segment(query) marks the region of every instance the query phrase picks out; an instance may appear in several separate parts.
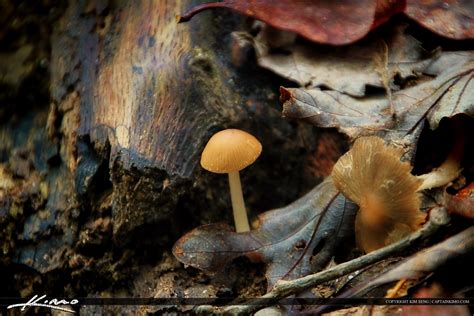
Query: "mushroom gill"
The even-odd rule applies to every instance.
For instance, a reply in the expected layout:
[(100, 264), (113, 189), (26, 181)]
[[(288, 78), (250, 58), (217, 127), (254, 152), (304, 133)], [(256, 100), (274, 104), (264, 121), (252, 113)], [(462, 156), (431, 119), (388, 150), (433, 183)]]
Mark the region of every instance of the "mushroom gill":
[(417, 191), (423, 181), (410, 174), (411, 167), (408, 162), (401, 162), (402, 151), (390, 146), (385, 145), (384, 141), (376, 136), (357, 138), (351, 150), (342, 156), (335, 165), (332, 174), (336, 188), (348, 198), (358, 204), (360, 209), (356, 217), (355, 225), (356, 239), (358, 246), (366, 252), (372, 251), (385, 246), (403, 237), (419, 228), (425, 219), (425, 214), (419, 210), (420, 200)]

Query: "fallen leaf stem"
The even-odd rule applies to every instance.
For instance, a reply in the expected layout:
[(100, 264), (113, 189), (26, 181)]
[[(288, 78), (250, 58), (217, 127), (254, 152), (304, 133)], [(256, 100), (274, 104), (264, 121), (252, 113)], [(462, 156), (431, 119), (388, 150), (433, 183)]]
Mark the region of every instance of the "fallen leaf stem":
[(403, 239), (387, 246), (347, 262), (342, 263), (332, 268), (294, 280), (288, 281), (278, 281), (275, 285), (272, 290), (259, 298), (252, 299), (240, 305), (233, 305), (222, 307), (208, 306), (200, 306), (196, 308), (196, 313), (215, 313), (238, 314), (246, 314), (251, 313), (270, 305), (277, 304), (279, 300), (294, 294), (296, 294), (321, 284), (338, 278), (368, 266), (398, 253), (408, 248), (414, 244), (434, 234), (441, 227), (446, 225), (449, 221), (449, 216), (444, 208), (440, 207), (432, 210), (428, 221), (422, 228)]

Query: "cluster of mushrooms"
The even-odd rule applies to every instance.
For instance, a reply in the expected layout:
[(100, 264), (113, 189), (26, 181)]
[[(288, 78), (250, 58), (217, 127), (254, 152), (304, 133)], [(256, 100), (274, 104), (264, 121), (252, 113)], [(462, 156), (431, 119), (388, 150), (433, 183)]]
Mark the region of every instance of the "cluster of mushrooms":
[[(445, 185), (458, 177), (460, 172), (459, 151), (463, 148), (463, 144), (457, 144), (449, 157), (440, 167), (425, 175), (415, 176), (411, 174), (411, 167), (409, 163), (400, 161), (404, 152), (394, 147), (386, 145), (381, 138), (374, 136), (358, 138), (351, 149), (338, 160), (333, 169), (332, 176), (334, 184), (339, 191), (346, 197), (360, 206), (356, 217), (355, 228), (357, 245), (367, 253), (385, 246), (403, 237), (416, 230), (424, 223), (426, 215), (420, 211), (420, 201), (419, 192), (425, 189)], [(248, 232), (250, 228), (242, 192), (239, 171), (253, 163), (261, 154), (262, 146), (258, 140), (249, 133), (236, 129), (227, 129), (214, 134), (205, 147), (201, 159), (201, 166), (211, 172), (228, 174), (234, 220), (237, 234)]]

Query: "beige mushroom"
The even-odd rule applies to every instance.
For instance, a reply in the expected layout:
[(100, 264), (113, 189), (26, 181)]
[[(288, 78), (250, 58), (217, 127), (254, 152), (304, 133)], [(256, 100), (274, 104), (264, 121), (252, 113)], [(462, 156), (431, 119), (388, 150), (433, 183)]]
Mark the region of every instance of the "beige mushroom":
[(201, 166), (208, 171), (216, 173), (227, 173), (228, 175), (234, 219), (237, 232), (245, 232), (250, 230), (248, 219), (242, 192), (239, 171), (245, 168), (254, 162), (259, 156), (262, 150), (261, 144), (255, 137), (248, 133), (237, 129), (227, 129), (217, 133), (211, 137), (204, 149), (201, 158)]
[(411, 167), (408, 162), (401, 162), (402, 151), (391, 146), (387, 146), (381, 138), (373, 137), (362, 137), (356, 140), (351, 150), (342, 156), (335, 165), (332, 172), (333, 181), (337, 189), (343, 193), (347, 198), (358, 204), (360, 208), (357, 214), (355, 224), (356, 242), (366, 253), (385, 246), (397, 240), (418, 229), (425, 220), (425, 214), (420, 211), (420, 199), (417, 192), (423, 181), (410, 173)]
[(465, 123), (461, 120), (460, 120), (452, 124), (451, 128), (453, 131), (453, 145), (449, 154), (445, 161), (441, 165), (430, 172), (416, 177), (424, 182), (422, 184), (419, 188), (418, 191), (444, 186), (457, 179), (460, 175), (462, 170), (461, 163), (466, 144)]

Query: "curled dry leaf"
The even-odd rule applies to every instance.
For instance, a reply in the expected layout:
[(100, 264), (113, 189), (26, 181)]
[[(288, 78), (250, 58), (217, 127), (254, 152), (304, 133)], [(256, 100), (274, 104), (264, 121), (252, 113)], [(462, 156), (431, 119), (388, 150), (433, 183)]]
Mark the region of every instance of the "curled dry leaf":
[(253, 41), (259, 65), (297, 83), (301, 86), (307, 88), (324, 87), (354, 96), (365, 96), (366, 86), (397, 89), (391, 82), (396, 75), (401, 79), (414, 76), (433, 61), (429, 59), (423, 59), (423, 50), (420, 43), (414, 38), (404, 33), (404, 26), (398, 26), (391, 35), (383, 39), (367, 41), (346, 47), (336, 47), (309, 45), (298, 43), (285, 47), (284, 51), (276, 51), (268, 48), (267, 39), (257, 36)]
[(363, 37), (373, 28), (384, 22), (392, 15), (403, 10), (403, 3), (399, 1), (381, 1), (377, 2), (373, 0), (349, 1), (325, 1), (303, 0), (296, 1), (290, 0), (268, 1), (244, 1), (226, 0), (228, 1), (206, 3), (196, 6), (179, 17), (179, 22), (184, 22), (189, 20), (196, 14), (204, 10), (216, 8), (227, 8), (262, 21), (281, 29), (294, 32), (313, 41), (336, 45), (351, 43)]
[(474, 219), (474, 181), (454, 195), (451, 195), (445, 192), (445, 205), (449, 211), (458, 215), (472, 219)]
[[(423, 72), (429, 75), (437, 76), (437, 80), (440, 84), (439, 88), (442, 92), (440, 97), (435, 99), (435, 103), (430, 106), (428, 118), (431, 128), (436, 128), (443, 117), (451, 117), (459, 113), (463, 113), (474, 116), (474, 51), (460, 51), (456, 52), (446, 52), (441, 54), (439, 58), (428, 66)], [(445, 79), (449, 89), (444, 90), (446, 86), (441, 80)], [(448, 83), (451, 77), (454, 79), (452, 84)]]
[[(474, 110), (474, 52), (457, 52), (455, 53), (444, 53), (425, 69), (426, 73), (437, 77), (414, 86), (393, 93), (391, 101), (386, 96), (359, 98), (354, 98), (337, 91), (316, 89), (280, 88), (284, 116), (303, 120), (311, 124), (322, 127), (333, 127), (353, 138), (365, 135), (377, 134), (388, 140), (404, 139), (405, 143), (412, 144), (421, 131), (425, 118), (429, 123), (431, 128), (436, 128), (442, 117), (450, 117), (462, 112), (473, 117)], [(394, 116), (389, 115), (392, 107), (394, 111)]]
[(454, 39), (465, 39), (474, 38), (474, 7), (471, 0), (450, 0), (446, 1), (434, 0), (426, 0), (422, 1), (416, 0), (407, 0), (407, 5), (404, 13), (428, 29), (440, 35)]
[(362, 0), (358, 1), (344, 0), (340, 1), (288, 0), (274, 1), (270, 0), (250, 1), (225, 0), (221, 2), (211, 2), (196, 6), (178, 18), (178, 22), (185, 22), (201, 11), (217, 8), (226, 8), (257, 19), (283, 30), (292, 31), (312, 41), (335, 45), (339, 45), (351, 43), (362, 38), (370, 31), (386, 21), (395, 14), (404, 12), (411, 18), (415, 20), (425, 27), (443, 36), (456, 39), (466, 39), (474, 37), (474, 8), (468, 0), (452, 0), (448, 1), (434, 0), (423, 1), (411, 0), (399, 0), (395, 1), (385, 0)]
[(173, 247), (173, 254), (183, 263), (211, 273), (220, 270), (234, 259), (241, 256), (245, 256), (252, 260), (267, 263), (266, 275), (269, 289), (279, 279), (292, 279), (303, 276), (323, 268), (331, 259), (336, 248), (344, 239), (352, 234), (356, 206), (344, 198), (335, 188), (330, 177), (314, 189), (298, 200), (285, 207), (261, 214), (258, 218), (258, 228), (254, 229), (247, 233), (235, 233), (229, 226), (221, 224), (212, 224), (196, 228), (179, 239)]

